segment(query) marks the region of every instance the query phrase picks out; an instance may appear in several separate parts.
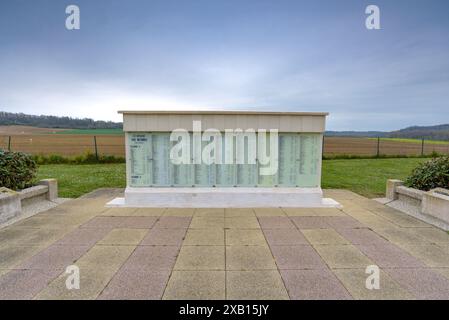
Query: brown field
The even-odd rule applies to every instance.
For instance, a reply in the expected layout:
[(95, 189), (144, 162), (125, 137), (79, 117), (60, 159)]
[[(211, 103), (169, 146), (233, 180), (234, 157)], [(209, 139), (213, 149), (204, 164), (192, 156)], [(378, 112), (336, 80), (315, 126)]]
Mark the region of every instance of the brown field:
[[(377, 155), (377, 139), (345, 137), (325, 137), (324, 142), (324, 155), (328, 156), (339, 155), (358, 155), (362, 156)], [(385, 140), (381, 140), (379, 146), (379, 155), (420, 155), (422, 151), (421, 143)], [(432, 152), (436, 152), (444, 154), (449, 154), (449, 143), (445, 144), (437, 144), (428, 142), (424, 144), (424, 154), (431, 154)]]
[[(95, 153), (94, 138), (92, 135), (60, 134), (11, 134), (11, 150), (43, 155), (56, 154), (67, 156), (74, 156), (83, 154), (88, 152)], [(325, 137), (324, 142), (324, 152), (325, 156), (347, 155), (368, 156), (373, 156), (377, 154), (377, 139), (342, 137)], [(380, 155), (421, 155), (421, 144), (412, 142), (380, 140)], [(102, 155), (107, 155), (124, 156), (125, 152), (124, 141), (124, 135), (96, 135), (97, 143), (98, 153)], [(449, 144), (434, 144), (429, 142), (424, 145), (424, 154), (430, 154), (434, 151), (440, 153), (449, 154)], [(8, 149), (8, 136), (4, 136), (0, 135), (0, 148)]]
[[(70, 157), (84, 154), (88, 152), (95, 153), (94, 137), (90, 135), (83, 135), (59, 134), (49, 135), (42, 134), (38, 135), (11, 135), (11, 150), (24, 152), (32, 154), (40, 154), (45, 155), (56, 154)], [(125, 152), (124, 141), (124, 136), (120, 135), (96, 135), (98, 154), (106, 155), (124, 156)], [(8, 149), (8, 136), (0, 136), (0, 148)]]
[(31, 126), (26, 126), (12, 125), (10, 126), (0, 126), (0, 136), (3, 135), (27, 135), (42, 134), (46, 134), (54, 132), (58, 132), (68, 130), (66, 129), (44, 128), (33, 127)]

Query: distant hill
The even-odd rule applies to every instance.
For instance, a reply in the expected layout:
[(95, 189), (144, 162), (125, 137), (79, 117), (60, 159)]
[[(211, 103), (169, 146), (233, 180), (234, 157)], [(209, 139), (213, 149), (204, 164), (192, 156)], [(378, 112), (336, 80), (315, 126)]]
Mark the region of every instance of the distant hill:
[[(20, 113), (13, 113), (0, 111), (0, 126), (26, 126), (42, 128), (67, 129), (122, 129), (122, 123), (107, 121), (96, 121), (92, 119), (86, 118), (81, 119), (68, 117), (62, 117), (42, 115), (39, 116)], [(373, 137), (396, 138), (408, 138), (419, 139), (424, 138), (430, 140), (438, 140), (449, 141), (449, 124), (442, 124), (431, 126), (413, 126), (398, 130), (389, 132), (377, 131), (326, 131), (326, 136), (355, 137)]]
[(86, 118), (81, 119), (68, 117), (62, 117), (42, 115), (37, 116), (35, 115), (29, 115), (21, 113), (13, 113), (0, 111), (0, 125), (9, 125), (30, 126), (44, 128), (53, 128), (76, 129), (121, 129), (123, 124), (109, 121), (96, 121), (92, 119)]
[(414, 126), (392, 132), (388, 135), (393, 138), (422, 138), (434, 140), (449, 140), (449, 124), (441, 124), (443, 125), (427, 126)]
[(389, 132), (375, 131), (326, 131), (326, 136), (354, 137), (372, 137), (395, 138), (423, 139), (432, 140), (441, 140), (445, 141), (449, 140), (449, 124), (441, 124), (443, 125), (425, 126), (413, 126), (398, 130)]

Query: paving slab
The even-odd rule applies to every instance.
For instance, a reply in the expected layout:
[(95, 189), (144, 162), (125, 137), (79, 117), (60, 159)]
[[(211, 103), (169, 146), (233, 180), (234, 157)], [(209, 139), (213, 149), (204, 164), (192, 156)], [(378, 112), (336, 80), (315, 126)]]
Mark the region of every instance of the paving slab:
[(271, 250), (274, 257), (277, 265), (280, 270), (287, 270), (310, 269), (320, 269), (327, 268), (326, 265), (319, 255), (312, 246), (308, 245), (302, 245), (298, 246), (271, 246)]
[(7, 269), (8, 270), (13, 268), (46, 248), (45, 246), (25, 246), (9, 245), (5, 245), (0, 247), (0, 269), (3, 270)]
[(266, 245), (267, 243), (263, 234), (260, 229), (226, 229), (225, 232), (225, 241), (226, 245)]
[(449, 245), (449, 233), (439, 229), (431, 227), (427, 227), (429, 228), (413, 228), (407, 229), (410, 231), (414, 233), (418, 236), (424, 239), (428, 242), (432, 244), (434, 244)]
[(191, 222), (192, 218), (188, 217), (170, 216), (161, 216), (154, 225), (154, 228), (188, 228)]
[(40, 300), (92, 300), (97, 298), (115, 274), (117, 270), (109, 268), (103, 269), (98, 269), (80, 268), (80, 289), (68, 289), (66, 283), (67, 280), (70, 275), (65, 273), (61, 274), (46, 287), (37, 294), (33, 299)]
[(135, 211), (136, 213), (137, 209), (138, 208), (109, 208), (107, 209), (101, 213), (101, 215), (106, 216), (132, 216)]
[(388, 243), (388, 241), (371, 230), (367, 228), (351, 229), (342, 228), (342, 229), (337, 230), (338, 233), (355, 245), (383, 245)]
[(258, 217), (271, 216), (284, 216), (286, 215), (282, 208), (254, 208), (255, 215)]
[(428, 227), (430, 225), (417, 219), (392, 208), (385, 207), (381, 209), (373, 209), (372, 212), (379, 216), (386, 219), (399, 226), (407, 228), (410, 227)]
[(98, 242), (99, 245), (135, 245), (139, 244), (148, 232), (148, 230), (144, 229), (117, 228), (119, 229), (114, 229), (109, 232), (103, 239)]
[(215, 228), (213, 229), (220, 228), (224, 228), (225, 226), (225, 218), (223, 217), (200, 217), (194, 216), (191, 223), (190, 228), (196, 229), (200, 229)]
[(136, 216), (134, 217), (123, 217), (123, 220), (121, 225), (119, 226), (122, 228), (129, 228), (144, 229), (148, 229), (153, 227), (158, 219), (157, 217), (140, 217)]
[(78, 226), (84, 223), (89, 220), (90, 216), (80, 216), (50, 215), (38, 214), (29, 218), (19, 221), (13, 225), (16, 227), (37, 229), (48, 228), (56, 228), (72, 226)]
[(232, 300), (242, 299), (249, 300), (285, 300), (289, 299), (287, 292), (281, 277), (277, 270), (267, 270), (265, 271), (226, 271), (226, 298)]
[(240, 246), (237, 245), (233, 246), (226, 246), (226, 270), (239, 270), (243, 271), (248, 270), (276, 270), (277, 268), (274, 259), (268, 246)]
[(224, 246), (182, 246), (174, 267), (174, 270), (192, 270), (196, 271), (203, 270), (225, 270), (225, 250)]
[(56, 245), (71, 246), (92, 246), (108, 234), (110, 229), (83, 228), (78, 228), (63, 236), (62, 238), (55, 242)]
[(38, 229), (23, 228), (12, 226), (11, 227), (5, 228), (0, 230), (0, 243), (3, 244), (7, 242), (10, 244), (16, 243), (25, 238), (31, 233), (35, 233)]
[(49, 272), (45, 270), (13, 270), (0, 277), (0, 300), (19, 300), (32, 299), (37, 293), (48, 285), (54, 276), (52, 271)]
[(164, 293), (163, 299), (168, 300), (221, 300), (225, 299), (225, 271), (173, 271), (171, 275), (167, 286)]
[(390, 276), (392, 278), (408, 291), (412, 293), (417, 299), (423, 299), (438, 300), (440, 299), (449, 300), (449, 280), (439, 273), (431, 269), (425, 268), (411, 269), (413, 268), (404, 269), (396, 268), (394, 269), (384, 269)]
[(239, 217), (241, 216), (246, 217), (251, 216), (255, 216), (255, 213), (253, 209), (249, 208), (225, 208), (225, 217)]
[(407, 244), (412, 245), (414, 244), (418, 245), (427, 244), (430, 243), (424, 239), (417, 234), (412, 231), (407, 230), (409, 229), (404, 228), (392, 227), (394, 228), (374, 229), (374, 231), (391, 242), (398, 245)]
[(299, 230), (295, 229), (262, 229), (265, 236), (266, 240), (270, 246), (289, 245), (308, 245), (309, 243), (304, 236)]
[(362, 228), (367, 227), (355, 219), (351, 217), (345, 216), (333, 216), (331, 217), (323, 217), (324, 221), (330, 226), (328, 227), (335, 229), (335, 230), (346, 229)]
[(224, 245), (225, 243), (224, 229), (220, 228), (209, 228), (207, 229), (188, 229), (183, 245)]
[(66, 246), (52, 245), (36, 254), (17, 266), (17, 269), (51, 270), (58, 270), (61, 272), (65, 270), (67, 266), (71, 265), (89, 250), (90, 246)]
[(93, 218), (84, 224), (80, 226), (80, 228), (84, 228), (103, 229), (107, 229), (120, 228), (122, 225), (123, 221), (123, 217), (116, 217), (102, 216), (98, 216)]
[(449, 280), (449, 268), (432, 268), (432, 270), (439, 273), (445, 277), (445, 278)]
[(260, 229), (260, 226), (258, 221), (256, 217), (252, 216), (248, 216), (250, 217), (226, 217), (225, 220), (225, 228), (232, 229), (236, 229), (234, 228), (241, 229)]
[(286, 215), (290, 217), (303, 216), (309, 217), (313, 216), (317, 216), (317, 214), (310, 208), (282, 208), (282, 209), (285, 214)]
[(110, 269), (117, 270), (128, 258), (134, 250), (136, 246), (121, 246), (99, 245), (95, 245), (84, 255), (78, 260), (74, 263), (81, 269), (94, 269), (101, 270)]
[(406, 244), (408, 245), (402, 245), (401, 247), (413, 256), (424, 262), (427, 265), (431, 267), (449, 267), (449, 255), (447, 251), (440, 247), (436, 245), (412, 245)]
[(346, 289), (329, 269), (325, 268), (324, 269), (302, 270), (281, 270), (281, 274), (289, 295), (292, 300), (347, 300), (352, 298)]
[(158, 271), (138, 270), (124, 270), (122, 269), (114, 276), (107, 286), (102, 292), (97, 299), (104, 300), (161, 300), (170, 275), (170, 271)]
[(43, 246), (47, 246), (60, 239), (65, 235), (69, 233), (73, 229), (67, 228), (42, 228), (44, 229), (39, 229), (34, 232), (32, 232), (21, 238), (16, 241), (16, 245), (30, 245), (37, 246), (41, 245)]
[(363, 256), (362, 252), (355, 247), (351, 245), (318, 245), (314, 247), (322, 258), (330, 268), (334, 269), (337, 268), (365, 268), (369, 265), (373, 265), (374, 263), (364, 255)]
[(152, 228), (148, 233), (139, 245), (159, 245), (164, 246), (162, 245), (173, 246), (181, 246), (184, 240), (186, 233), (187, 229), (183, 228), (172, 229), (162, 228)]
[(313, 211), (316, 216), (346, 216), (346, 214), (342, 211), (340, 209), (334, 208), (312, 208)]
[(225, 209), (223, 208), (196, 208), (194, 212), (194, 216), (203, 217), (224, 217), (225, 215)]
[(132, 253), (123, 265), (122, 264), (121, 270), (138, 271), (152, 272), (153, 271), (171, 271), (176, 261), (180, 248), (176, 246), (138, 246)]
[(394, 228), (398, 227), (396, 225), (385, 219), (380, 217), (380, 216), (373, 215), (371, 216), (353, 216), (354, 218), (366, 226), (372, 229), (379, 229)]
[(144, 216), (142, 217), (149, 216), (155, 216), (157, 217), (162, 216), (165, 209), (166, 208), (139, 208), (131, 215), (136, 216)]
[(292, 216), (291, 219), (294, 224), (295, 224), (297, 228), (302, 229), (320, 229), (325, 228), (323, 229), (329, 228), (329, 226), (323, 218), (324, 217), (312, 216)]
[(336, 245), (349, 244), (348, 240), (343, 237), (334, 230), (332, 229), (306, 229), (301, 231), (309, 242), (314, 245), (327, 245), (325, 244)]
[(192, 217), (194, 214), (194, 208), (168, 208), (163, 212), (163, 216), (167, 216), (184, 217)]
[(334, 270), (334, 273), (354, 298), (358, 300), (399, 300), (414, 299), (413, 295), (403, 288), (386, 273), (381, 270), (379, 274), (379, 289), (367, 289), (366, 285), (366, 281), (370, 274), (365, 273), (365, 269), (340, 269), (338, 270)]
[(295, 228), (295, 226), (290, 219), (291, 218), (285, 217), (260, 217), (258, 218), (261, 228), (266, 229), (282, 229)]
[(358, 245), (359, 250), (361, 251), (377, 265), (382, 268), (418, 268), (425, 267), (424, 263), (423, 263), (415, 257), (411, 255), (407, 252), (393, 244), (388, 242), (383, 244), (377, 245)]

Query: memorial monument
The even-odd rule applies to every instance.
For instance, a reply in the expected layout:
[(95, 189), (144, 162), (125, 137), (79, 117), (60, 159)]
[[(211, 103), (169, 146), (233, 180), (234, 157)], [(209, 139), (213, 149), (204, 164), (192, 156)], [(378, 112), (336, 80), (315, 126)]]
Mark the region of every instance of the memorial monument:
[(327, 113), (307, 112), (206, 111), (119, 111), (123, 116), (123, 123), (126, 145), (126, 169), (127, 185), (124, 198), (117, 198), (110, 202), (107, 206), (144, 207), (331, 207), (340, 206), (335, 200), (322, 198), (321, 177), (322, 142)]

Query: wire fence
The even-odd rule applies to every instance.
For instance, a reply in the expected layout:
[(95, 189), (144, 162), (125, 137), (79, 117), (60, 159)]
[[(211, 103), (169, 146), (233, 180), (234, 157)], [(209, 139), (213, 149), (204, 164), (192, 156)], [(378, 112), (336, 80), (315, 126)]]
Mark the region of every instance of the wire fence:
[[(98, 156), (103, 155), (125, 157), (125, 139), (123, 135), (77, 135), (53, 134), (51, 135), (22, 135), (0, 136), (0, 149), (25, 152), (30, 154), (39, 155), (58, 155), (67, 157), (71, 157), (90, 153)], [(399, 139), (377, 138), (339, 137), (330, 137), (326, 136), (323, 140), (323, 155), (327, 157), (350, 156), (370, 157), (381, 156), (421, 156), (430, 155), (434, 153), (443, 154), (449, 154), (449, 142), (420, 139)]]

